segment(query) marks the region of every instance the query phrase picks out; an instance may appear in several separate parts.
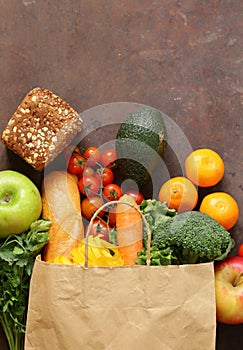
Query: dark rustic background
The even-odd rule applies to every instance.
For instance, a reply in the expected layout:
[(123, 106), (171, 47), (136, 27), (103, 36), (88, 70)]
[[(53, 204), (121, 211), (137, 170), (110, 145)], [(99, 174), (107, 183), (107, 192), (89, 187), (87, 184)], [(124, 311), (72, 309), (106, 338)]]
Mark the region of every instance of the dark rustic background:
[[(187, 0), (181, 1), (169, 0), (69, 0), (0, 0), (0, 134), (21, 100), (30, 89), (36, 86), (45, 87), (58, 94), (80, 112), (101, 104), (120, 101), (134, 102), (149, 105), (159, 109), (172, 118), (186, 136), (193, 148), (206, 147), (213, 148), (223, 157), (226, 169), (224, 179), (213, 190), (223, 190), (233, 195), (238, 202), (242, 214), (242, 92), (243, 47), (242, 43), (243, 27), (243, 2), (239, 0)], [(243, 326), (230, 326), (217, 325), (217, 350), (238, 349), (243, 340)], [(1, 169), (20, 169), (36, 180), (36, 174), (25, 164), (8, 152), (0, 145)], [(238, 243), (232, 253), (236, 253), (238, 245), (243, 242), (241, 215), (237, 225), (230, 231)], [(7, 349), (3, 334), (0, 338), (0, 350)]]

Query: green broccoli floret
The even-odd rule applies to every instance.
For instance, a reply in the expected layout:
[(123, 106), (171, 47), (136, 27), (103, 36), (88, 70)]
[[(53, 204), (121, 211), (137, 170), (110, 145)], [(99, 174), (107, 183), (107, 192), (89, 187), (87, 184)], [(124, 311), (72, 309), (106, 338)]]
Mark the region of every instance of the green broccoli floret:
[[(144, 216), (150, 228), (152, 234), (153, 234), (153, 230), (155, 230), (158, 225), (165, 222), (165, 221), (170, 220), (170, 218), (177, 214), (176, 210), (168, 208), (165, 202), (163, 203), (157, 200), (153, 199), (146, 199), (148, 200), (143, 200), (141, 204), (140, 205), (140, 209)], [(145, 226), (143, 228), (143, 244), (146, 248), (147, 244), (147, 232)]]
[(229, 253), (234, 246), (235, 243), (229, 232), (224, 229), (220, 224), (206, 214), (196, 211), (191, 211), (179, 214), (162, 223), (159, 224), (153, 232), (152, 246), (154, 246), (160, 249), (170, 248), (173, 252), (173, 256), (177, 258), (179, 264), (201, 263), (218, 260), (223, 260)]

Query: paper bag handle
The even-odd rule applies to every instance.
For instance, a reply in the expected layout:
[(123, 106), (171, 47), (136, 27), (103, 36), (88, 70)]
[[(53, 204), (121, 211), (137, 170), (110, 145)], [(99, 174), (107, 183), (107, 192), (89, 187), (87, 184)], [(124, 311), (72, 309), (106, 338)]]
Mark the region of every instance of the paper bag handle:
[(124, 201), (113, 200), (103, 204), (101, 207), (99, 207), (93, 215), (88, 226), (86, 234), (85, 247), (85, 267), (88, 267), (88, 239), (91, 229), (93, 222), (100, 212), (107, 207), (112, 206), (115, 204), (124, 204), (134, 208), (141, 216), (142, 219), (146, 228), (147, 234), (147, 248), (146, 265), (149, 266), (150, 264), (150, 256), (151, 236), (151, 231), (146, 219), (142, 212), (136, 207), (132, 204), (128, 202)]

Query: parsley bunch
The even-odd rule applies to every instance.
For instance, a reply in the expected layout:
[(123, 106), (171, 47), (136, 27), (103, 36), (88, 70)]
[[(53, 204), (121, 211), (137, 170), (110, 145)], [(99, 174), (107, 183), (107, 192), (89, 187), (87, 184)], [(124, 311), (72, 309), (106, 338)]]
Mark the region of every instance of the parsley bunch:
[(0, 277), (1, 281), (0, 288), (0, 321), (7, 338), (10, 350), (24, 350), (24, 341), (26, 318), (27, 313), (29, 289), (30, 279), (36, 256), (40, 253), (42, 249), (47, 242), (49, 237), (49, 229), (52, 222), (45, 220), (37, 220), (32, 223), (29, 230), (27, 232), (17, 235), (10, 235), (4, 240), (0, 240)]

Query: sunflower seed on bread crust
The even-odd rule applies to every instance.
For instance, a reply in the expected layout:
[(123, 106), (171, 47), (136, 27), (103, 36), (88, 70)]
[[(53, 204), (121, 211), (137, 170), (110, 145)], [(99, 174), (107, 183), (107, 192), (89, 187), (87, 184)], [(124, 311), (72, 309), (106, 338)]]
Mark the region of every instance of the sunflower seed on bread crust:
[(42, 171), (46, 165), (56, 158), (82, 129), (83, 121), (80, 115), (66, 102), (60, 97), (47, 89), (36, 87), (27, 94), (22, 101), (15, 112), (10, 119), (2, 135), (1, 139), (3, 143), (8, 148), (22, 158), (34, 168), (38, 171)]

